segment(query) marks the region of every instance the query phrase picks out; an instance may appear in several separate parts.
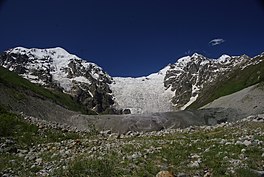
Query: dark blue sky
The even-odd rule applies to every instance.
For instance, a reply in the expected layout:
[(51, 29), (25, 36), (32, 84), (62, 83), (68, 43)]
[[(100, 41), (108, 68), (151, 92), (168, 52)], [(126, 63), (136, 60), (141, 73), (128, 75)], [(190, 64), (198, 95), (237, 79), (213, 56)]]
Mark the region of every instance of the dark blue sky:
[[(0, 0), (0, 52), (18, 46), (33, 48), (49, 48), (59, 46), (80, 57), (96, 63), (113, 76), (138, 76), (147, 75), (160, 69), (170, 63), (174, 63), (179, 57), (196, 52), (203, 54), (209, 57), (217, 58), (222, 54), (237, 55), (246, 54), (250, 56), (254, 56), (264, 51), (264, 10), (263, 1), (259, 0), (71, 0)], [(214, 46), (207, 44), (214, 39), (222, 39), (226, 42)]]

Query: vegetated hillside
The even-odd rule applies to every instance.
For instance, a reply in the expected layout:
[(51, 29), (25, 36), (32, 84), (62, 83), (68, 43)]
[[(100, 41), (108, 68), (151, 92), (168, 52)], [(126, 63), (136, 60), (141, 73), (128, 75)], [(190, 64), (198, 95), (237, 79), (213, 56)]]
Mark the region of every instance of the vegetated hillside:
[(258, 64), (253, 64), (243, 68), (244, 69), (238, 68), (236, 69), (231, 71), (228, 74), (218, 77), (216, 82), (203, 90), (202, 91), (196, 101), (187, 108), (199, 108), (207, 104), (220, 97), (231, 94), (238, 91), (262, 81), (264, 81), (264, 55), (253, 58), (251, 62), (258, 62)]
[[(44, 102), (44, 100), (49, 101), (50, 101), (67, 109), (74, 111), (81, 112), (85, 114), (95, 114), (95, 112), (85, 108), (85, 107), (75, 101), (71, 96), (61, 92), (62, 91), (50, 90), (46, 89), (39, 85), (31, 83), (31, 82), (19, 76), (15, 73), (8, 70), (2, 67), (0, 67), (0, 77), (1, 99), (0, 103), (5, 106), (11, 108), (9, 107), (13, 107), (12, 103), (17, 103), (15, 104), (24, 103), (25, 108), (27, 106), (27, 102), (29, 98), (29, 97), (33, 97), (39, 100)], [(6, 97), (12, 98), (12, 101), (8, 104), (7, 100), (4, 100), (5, 96)], [(41, 105), (35, 105), (36, 107)]]
[(238, 122), (228, 123), (224, 123), (214, 126), (199, 126), (182, 129), (174, 129), (144, 133), (134, 132), (129, 132), (125, 134), (117, 134), (107, 131), (99, 133), (95, 131), (90, 133), (73, 131), (66, 129), (61, 129), (59, 124), (52, 124), (45, 122), (34, 122), (31, 117), (24, 117), (9, 113), (0, 107), (0, 176), (89, 176), (93, 177), (104, 176), (118, 177), (123, 176), (131, 177), (138, 176), (143, 176), (152, 177), (162, 170), (170, 171), (171, 176), (224, 176), (255, 177), (263, 175), (263, 159), (264, 115), (251, 116)]

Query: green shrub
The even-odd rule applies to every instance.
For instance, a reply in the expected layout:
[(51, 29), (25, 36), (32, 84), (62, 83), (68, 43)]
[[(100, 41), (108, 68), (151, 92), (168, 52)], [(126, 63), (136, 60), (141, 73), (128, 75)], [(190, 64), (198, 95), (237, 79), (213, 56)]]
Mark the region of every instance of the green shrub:
[[(15, 116), (15, 115), (5, 113), (1, 113), (3, 114), (0, 114), (0, 137), (5, 137), (13, 135), (18, 121), (17, 120)], [(4, 110), (0, 110), (1, 112)]]

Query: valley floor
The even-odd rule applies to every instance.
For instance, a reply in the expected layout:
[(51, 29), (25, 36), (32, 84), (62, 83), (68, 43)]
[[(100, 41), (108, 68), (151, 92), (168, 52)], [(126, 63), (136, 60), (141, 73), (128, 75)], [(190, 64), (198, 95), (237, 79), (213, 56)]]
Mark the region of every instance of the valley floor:
[[(128, 132), (125, 134), (117, 134), (110, 131), (100, 132), (81, 132), (56, 125), (52, 128), (46, 124), (36, 123), (29, 125), (29, 119), (25, 120), (17, 117), (11, 114), (1, 114), (1, 125), (15, 130), (15, 132), (8, 132), (8, 130), (1, 126), (0, 153), (0, 176), (88, 176), (92, 177), (105, 176), (122, 176), (126, 177), (139, 176), (155, 176), (159, 171), (166, 170), (177, 176), (237, 176), (241, 177), (246, 176), (259, 176), (264, 174), (264, 115), (252, 116), (246, 118), (240, 121), (232, 123), (224, 123), (213, 126), (198, 126), (181, 129), (171, 129), (146, 133)], [(18, 127), (13, 127), (15, 123)], [(11, 121), (12, 125), (7, 122)]]

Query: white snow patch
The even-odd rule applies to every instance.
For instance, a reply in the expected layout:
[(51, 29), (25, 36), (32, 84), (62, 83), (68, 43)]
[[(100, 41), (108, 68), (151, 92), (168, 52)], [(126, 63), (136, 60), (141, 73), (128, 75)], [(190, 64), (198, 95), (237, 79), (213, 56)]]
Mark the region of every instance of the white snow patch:
[(225, 55), (225, 54), (221, 56), (216, 60), (221, 63), (228, 64), (232, 62), (230, 61), (231, 57), (229, 55)]
[(23, 74), (19, 75), (26, 79), (31, 81), (33, 83), (44, 85), (46, 84), (41, 80), (39, 80), (37, 76), (29, 74), (28, 75), (26, 74)]
[(185, 105), (180, 108), (180, 110), (184, 110), (194, 102), (195, 102), (199, 95), (198, 94), (200, 90), (200, 89), (197, 85), (198, 80), (199, 82), (199, 77), (197, 77), (196, 80), (196, 84), (194, 85), (192, 85), (192, 92), (191, 96), (192, 95), (190, 99)]
[(189, 102), (184, 105), (184, 106), (180, 108), (180, 110), (184, 110), (189, 106), (195, 101), (196, 101), (197, 97), (198, 99), (198, 93), (197, 95), (190, 98)]
[(91, 97), (95, 97), (94, 96), (90, 91), (91, 90), (87, 90)]
[(191, 57), (190, 56), (187, 56), (183, 57), (179, 59), (178, 60), (176, 64), (177, 64), (182, 68), (186, 66), (190, 61), (191, 63)]
[(205, 60), (203, 61), (202, 61), (200, 65), (203, 66), (211, 62), (209, 60)]
[(81, 82), (89, 84), (91, 84), (91, 83), (88, 79), (83, 76), (80, 76), (70, 79), (71, 81), (75, 80), (73, 81)]

